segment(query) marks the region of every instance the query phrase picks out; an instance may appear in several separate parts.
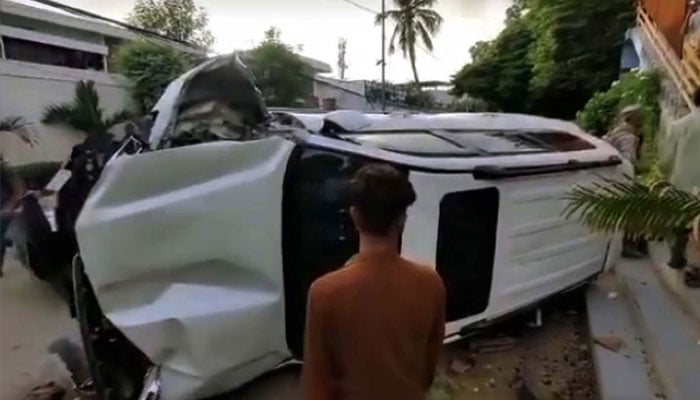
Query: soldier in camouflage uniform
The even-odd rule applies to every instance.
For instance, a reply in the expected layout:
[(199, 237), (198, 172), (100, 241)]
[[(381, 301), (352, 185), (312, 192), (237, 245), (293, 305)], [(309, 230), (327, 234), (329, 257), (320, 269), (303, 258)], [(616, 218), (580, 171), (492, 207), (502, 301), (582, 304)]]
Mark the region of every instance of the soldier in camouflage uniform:
[[(623, 158), (629, 161), (636, 170), (640, 159), (643, 118), (642, 108), (634, 104), (622, 110), (618, 118), (618, 122), (614, 126), (612, 130), (602, 138), (608, 142), (620, 152)], [(623, 256), (633, 258), (640, 258), (646, 255), (647, 251), (647, 246), (645, 240), (633, 240), (629, 238), (625, 238), (623, 244)]]
[(622, 110), (618, 119), (618, 123), (603, 138), (617, 149), (625, 159), (629, 161), (636, 167), (640, 157), (641, 143), (641, 137), (643, 121), (643, 115), (641, 107), (634, 105), (626, 108)]

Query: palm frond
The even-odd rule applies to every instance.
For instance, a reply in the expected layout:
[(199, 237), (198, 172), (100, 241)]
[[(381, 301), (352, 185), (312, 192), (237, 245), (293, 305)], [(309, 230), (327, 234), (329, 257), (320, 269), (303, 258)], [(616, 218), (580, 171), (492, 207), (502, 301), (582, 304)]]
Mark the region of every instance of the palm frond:
[(61, 103), (63, 104), (52, 105), (48, 106), (44, 111), (42, 118), (42, 122), (48, 124), (68, 124), (72, 117), (75, 112), (73, 105), (69, 103)]
[(4, 118), (0, 119), (0, 131), (13, 131), (19, 129), (28, 124), (28, 123), (23, 117), (17, 116), (9, 116)]
[(100, 107), (99, 96), (94, 86), (94, 81), (81, 81), (76, 85), (75, 92), (74, 105), (75, 109), (79, 110), (86, 121), (102, 121), (102, 115), (103, 113)]
[(396, 26), (390, 39), (388, 51), (390, 55), (393, 55), (396, 51), (396, 47), (395, 42), (396, 38), (399, 33), (399, 28), (400, 27)]
[(437, 0), (413, 0), (412, 3), (414, 7), (419, 8), (431, 8), (435, 6), (438, 2)]
[(422, 23), (418, 23), (417, 26), (418, 31), (425, 46), (427, 50), (432, 52), (434, 47), (433, 48), (433, 44), (432, 39), (430, 34)]
[(679, 189), (665, 182), (660, 182), (653, 185), (646, 185), (635, 180), (619, 181), (605, 179), (590, 186), (576, 186), (564, 197), (568, 204), (563, 213), (568, 218), (576, 218), (594, 231), (607, 233), (622, 232), (632, 237), (646, 237), (653, 238), (668, 237), (678, 230), (689, 226), (700, 214), (700, 196)]
[(443, 17), (435, 11), (430, 9), (420, 9), (416, 11), (416, 19), (420, 21), (427, 28), (428, 32), (432, 35), (439, 31), (444, 21)]

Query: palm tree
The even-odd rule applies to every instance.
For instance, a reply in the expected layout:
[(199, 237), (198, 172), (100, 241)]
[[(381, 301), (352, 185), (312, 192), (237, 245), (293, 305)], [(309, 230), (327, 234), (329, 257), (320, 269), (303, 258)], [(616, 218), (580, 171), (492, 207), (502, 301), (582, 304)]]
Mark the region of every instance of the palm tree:
[(17, 116), (9, 116), (4, 118), (0, 119), (0, 133), (7, 134), (5, 133), (13, 134), (21, 140), (26, 143), (32, 146), (36, 143), (36, 138), (32, 134), (31, 130), (25, 129), (30, 125), (24, 118)]
[(433, 45), (432, 38), (439, 30), (444, 19), (437, 12), (432, 9), (436, 4), (438, 0), (393, 0), (398, 9), (388, 11), (384, 14), (378, 14), (374, 23), (381, 24), (383, 19), (387, 18), (393, 21), (395, 25), (393, 33), (390, 40), (389, 50), (389, 54), (394, 54), (396, 50), (396, 43), (397, 37), (404, 58), (409, 58), (416, 84), (420, 83), (416, 66), (416, 48), (420, 40), (428, 51), (433, 51)]
[(131, 113), (125, 110), (118, 112), (107, 118), (104, 117), (104, 112), (100, 105), (99, 96), (92, 81), (81, 81), (76, 84), (74, 99), (71, 102), (48, 106), (43, 115), (42, 122), (49, 124), (64, 124), (76, 129), (84, 132), (89, 135), (96, 135), (107, 134), (110, 127), (127, 120), (131, 117)]
[(606, 179), (589, 187), (576, 186), (565, 196), (568, 203), (564, 213), (568, 218), (576, 217), (593, 231), (609, 233), (623, 232), (633, 238), (670, 238), (681, 229), (692, 225), (696, 240), (700, 234), (700, 195), (682, 190), (662, 181), (651, 184), (646, 184), (630, 179), (626, 181), (618, 181)]

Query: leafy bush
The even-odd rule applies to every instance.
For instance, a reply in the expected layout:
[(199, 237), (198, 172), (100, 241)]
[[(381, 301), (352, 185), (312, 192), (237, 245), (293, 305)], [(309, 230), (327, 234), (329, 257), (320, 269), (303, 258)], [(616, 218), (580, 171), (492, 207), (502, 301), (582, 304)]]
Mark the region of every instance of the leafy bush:
[(76, 84), (74, 97), (72, 101), (59, 104), (49, 105), (46, 109), (42, 118), (42, 122), (49, 124), (64, 124), (89, 135), (98, 135), (107, 134), (110, 127), (127, 120), (131, 117), (131, 113), (125, 110), (116, 113), (108, 117), (104, 117), (104, 111), (100, 106), (100, 100), (93, 81), (81, 81)]
[(625, 75), (618, 81), (614, 82), (606, 92), (597, 92), (577, 115), (577, 119), (582, 128), (597, 136), (601, 136), (605, 134), (614, 122), (617, 115), (624, 107), (635, 104), (640, 105), (643, 109), (645, 117), (644, 131), (645, 135), (654, 133), (658, 129), (660, 111), (658, 103), (658, 98), (660, 94), (660, 78), (656, 72), (633, 72)]
[(118, 71), (132, 81), (132, 95), (139, 105), (143, 113), (149, 113), (169, 83), (188, 70), (191, 66), (190, 59), (179, 51), (171, 47), (159, 45), (145, 41), (134, 41), (119, 48), (113, 58)]
[(13, 167), (13, 171), (22, 179), (29, 190), (41, 190), (48, 184), (54, 175), (58, 172), (61, 167), (61, 162), (39, 162)]

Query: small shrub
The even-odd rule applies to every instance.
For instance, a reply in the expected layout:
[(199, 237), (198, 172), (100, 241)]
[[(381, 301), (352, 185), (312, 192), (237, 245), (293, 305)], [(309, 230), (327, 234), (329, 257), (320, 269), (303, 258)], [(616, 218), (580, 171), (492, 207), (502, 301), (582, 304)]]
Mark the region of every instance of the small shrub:
[(144, 41), (134, 41), (119, 48), (114, 56), (113, 60), (118, 72), (127, 77), (132, 83), (132, 95), (140, 107), (142, 112), (146, 113), (150, 111), (160, 97), (167, 86), (170, 82), (185, 72), (190, 68), (192, 60), (181, 52), (168, 46), (163, 46)]
[(29, 190), (41, 190), (47, 185), (56, 173), (61, 169), (61, 162), (37, 162), (39, 163), (34, 163), (13, 167), (13, 171), (21, 178)]

